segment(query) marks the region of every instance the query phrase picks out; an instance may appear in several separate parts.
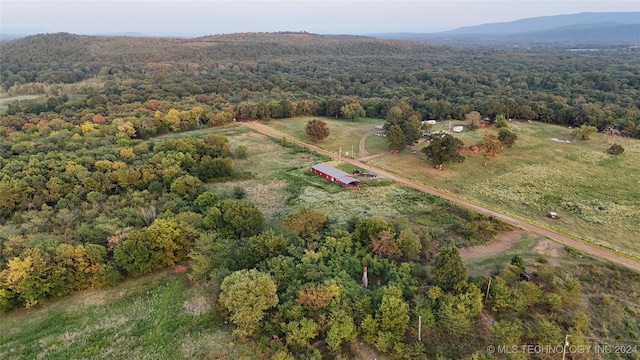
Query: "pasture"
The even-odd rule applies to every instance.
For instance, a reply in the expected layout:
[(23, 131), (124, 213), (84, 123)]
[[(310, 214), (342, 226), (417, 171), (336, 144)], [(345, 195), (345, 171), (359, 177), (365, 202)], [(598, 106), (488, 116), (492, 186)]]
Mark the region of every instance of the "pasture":
[(44, 96), (38, 95), (18, 95), (16, 96), (6, 97), (0, 98), (0, 113), (4, 113), (7, 109), (8, 108), (8, 104), (17, 101), (33, 100), (42, 98)]
[[(363, 118), (353, 121), (342, 119), (337, 119), (322, 117), (301, 117), (301, 118), (277, 120), (271, 120), (265, 124), (274, 129), (283, 133), (288, 134), (293, 138), (312, 144), (314, 144), (305, 132), (306, 124), (313, 119), (320, 119), (326, 123), (330, 131), (329, 137), (315, 145), (321, 148), (338, 154), (342, 147), (342, 155), (351, 157), (352, 148), (356, 153), (356, 157), (360, 156), (359, 149), (360, 140), (364, 134), (372, 134), (376, 131), (374, 126), (384, 124), (384, 120), (379, 119)], [(374, 136), (369, 136), (367, 140), (370, 147), (366, 150), (371, 154), (375, 152), (386, 151), (386, 145), (383, 140), (382, 147), (379, 139), (378, 141), (373, 140)]]
[(0, 315), (0, 358), (5, 359), (183, 359), (191, 358), (210, 359), (235, 358), (258, 359), (253, 350), (233, 338), (229, 329), (222, 325), (213, 308), (213, 301), (208, 293), (199, 287), (189, 285), (186, 274), (177, 274), (167, 270), (123, 282), (111, 288), (80, 292), (73, 295), (51, 301), (33, 309), (19, 309)]
[[(640, 236), (640, 162), (636, 160), (640, 154), (640, 141), (621, 137), (614, 139), (626, 149), (619, 157), (605, 153), (609, 146), (608, 140), (603, 134), (594, 134), (589, 141), (574, 140), (570, 129), (554, 125), (511, 121), (508, 127), (519, 136), (513, 149), (507, 149), (491, 163), (485, 166), (481, 154), (467, 154), (464, 163), (446, 165), (443, 171), (434, 169), (420, 151), (427, 143), (408, 147), (406, 151), (396, 155), (387, 154), (370, 159), (368, 163), (412, 180), (523, 219), (635, 257), (640, 257), (640, 244), (636, 241)], [(345, 126), (344, 133), (354, 140), (374, 128), (376, 121), (362, 120), (360, 128), (347, 120), (326, 120), (333, 133), (343, 134), (341, 126)], [(304, 133), (305, 119), (291, 119), (272, 122), (267, 125), (306, 142)], [(489, 128), (455, 134), (467, 145), (480, 143), (485, 133), (497, 135), (498, 129)], [(345, 136), (332, 140), (331, 136), (317, 146), (333, 151), (337, 144), (346, 145)], [(449, 122), (440, 122), (434, 126), (434, 131), (448, 129)], [(560, 220), (551, 220), (545, 216), (550, 210), (560, 214)], [(452, 126), (463, 125), (464, 121), (451, 121)]]

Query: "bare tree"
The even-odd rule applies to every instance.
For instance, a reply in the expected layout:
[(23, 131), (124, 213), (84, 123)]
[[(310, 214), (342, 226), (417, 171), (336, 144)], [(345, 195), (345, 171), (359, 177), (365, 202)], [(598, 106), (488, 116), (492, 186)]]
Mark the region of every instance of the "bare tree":
[(615, 143), (615, 139), (617, 136), (621, 136), (621, 132), (614, 125), (610, 124), (603, 130), (603, 134), (605, 134), (608, 138), (611, 146)]
[(156, 209), (155, 206), (151, 205), (150, 206), (146, 208), (142, 207), (139, 208), (141, 217), (147, 226), (151, 225), (154, 221), (157, 215)]

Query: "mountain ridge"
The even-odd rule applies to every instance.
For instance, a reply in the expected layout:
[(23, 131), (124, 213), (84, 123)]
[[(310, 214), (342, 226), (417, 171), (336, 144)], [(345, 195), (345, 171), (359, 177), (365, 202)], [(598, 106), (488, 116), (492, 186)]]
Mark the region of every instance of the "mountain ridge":
[(490, 34), (495, 35), (502, 34), (525, 33), (548, 30), (575, 25), (585, 25), (603, 23), (610, 23), (619, 25), (640, 23), (640, 12), (608, 12), (604, 13), (586, 12), (581, 13), (526, 18), (507, 22), (490, 23), (472, 26), (458, 28), (450, 31), (441, 32), (438, 34)]
[(492, 23), (459, 28), (450, 31), (431, 33), (389, 33), (371, 35), (379, 38), (388, 39), (415, 40), (436, 43), (475, 45), (549, 45), (574, 47), (583, 47), (594, 46), (598, 47), (615, 46), (640, 47), (640, 12), (630, 12), (628, 13), (584, 13), (527, 18), (508, 22)]

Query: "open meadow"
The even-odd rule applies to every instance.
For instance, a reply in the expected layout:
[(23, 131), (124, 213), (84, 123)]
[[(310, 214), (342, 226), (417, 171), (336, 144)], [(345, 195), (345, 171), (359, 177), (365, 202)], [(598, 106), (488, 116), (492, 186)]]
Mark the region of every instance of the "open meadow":
[(167, 270), (124, 281), (115, 287), (81, 292), (64, 298), (53, 300), (33, 309), (19, 309), (0, 315), (0, 359), (153, 359), (258, 359), (253, 350), (234, 339), (229, 328), (223, 325), (214, 310), (210, 296), (204, 289), (189, 285), (186, 274), (173, 273)]
[[(323, 117), (301, 117), (299, 118), (291, 119), (271, 120), (265, 124), (274, 129), (283, 133), (288, 134), (293, 138), (307, 142), (312, 143), (305, 131), (306, 124), (313, 119), (320, 119), (326, 123), (330, 131), (329, 137), (317, 144), (321, 148), (338, 154), (342, 147), (342, 156), (352, 157), (352, 149), (356, 152), (355, 156), (360, 158), (359, 143), (364, 134), (373, 134), (380, 131), (375, 129), (375, 125), (383, 125), (385, 121), (380, 119), (362, 118), (352, 121), (344, 119), (338, 119)], [(387, 150), (384, 138), (373, 136), (367, 136), (367, 141), (365, 145), (366, 149), (369, 154), (386, 151)], [(376, 138), (380, 139), (378, 141), (374, 140)]]
[(42, 96), (38, 95), (16, 95), (18, 96), (2, 97), (0, 99), (0, 113), (4, 113), (7, 109), (9, 103), (16, 102), (31, 100), (42, 98)]
[[(568, 128), (549, 124), (511, 121), (508, 127), (519, 136), (515, 146), (507, 150), (485, 167), (482, 156), (468, 153), (464, 163), (447, 165), (443, 171), (432, 168), (420, 151), (427, 143), (414, 146), (397, 155), (385, 154), (369, 160), (369, 164), (437, 189), (545, 227), (636, 257), (640, 257), (640, 244), (636, 241), (640, 236), (640, 162), (636, 161), (640, 153), (640, 141), (618, 137), (614, 140), (626, 149), (620, 157), (606, 154), (610, 140), (601, 134), (594, 134), (589, 141), (575, 140)], [(361, 128), (347, 121), (326, 119), (332, 134), (343, 134), (332, 140), (332, 136), (317, 145), (332, 152), (336, 146), (348, 145), (344, 138), (354, 139), (368, 132), (373, 132), (375, 122), (363, 119)], [(300, 136), (306, 123), (305, 119), (291, 119), (267, 123), (273, 128), (309, 143), (306, 135)], [(482, 136), (487, 133), (497, 135), (497, 128), (487, 128), (472, 132), (466, 130), (456, 135), (468, 146), (482, 141)], [(435, 125), (433, 130), (447, 130), (450, 122), (442, 122)], [(550, 210), (560, 214), (560, 219), (552, 220), (545, 217)], [(452, 121), (452, 126), (463, 125), (463, 121)]]

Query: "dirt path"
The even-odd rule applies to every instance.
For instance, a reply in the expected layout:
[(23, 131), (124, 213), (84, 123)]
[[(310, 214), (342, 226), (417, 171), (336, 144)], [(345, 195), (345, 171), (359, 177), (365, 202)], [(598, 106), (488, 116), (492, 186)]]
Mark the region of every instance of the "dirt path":
[(372, 159), (386, 155), (391, 154), (391, 152), (387, 151), (388, 152), (384, 152), (376, 154), (358, 158), (359, 161), (367, 161), (371, 159)]
[(366, 157), (370, 154), (366, 151), (365, 146), (366, 139), (370, 134), (371, 133), (366, 133), (360, 138), (359, 147), (359, 157), (362, 158)]
[(493, 240), (485, 244), (468, 247), (460, 249), (460, 255), (462, 259), (466, 261), (478, 259), (482, 259), (492, 257), (502, 253), (512, 248), (518, 240), (522, 237), (525, 232), (524, 230), (519, 229), (499, 234), (494, 240)]
[[(575, 248), (579, 250), (634, 270), (640, 272), (640, 262), (617, 254), (609, 250), (597, 247), (541, 227), (507, 215), (485, 208), (481, 206), (455, 197), (446, 193), (436, 190), (374, 167), (368, 164), (364, 165), (361, 161), (354, 159), (348, 159), (343, 157), (342, 161), (356, 166), (366, 168), (398, 183), (448, 200), (459, 205), (487, 215), (492, 216), (526, 230), (534, 232), (545, 236), (558, 242)], [(277, 138), (288, 137), (284, 134), (256, 122), (247, 122), (246, 125), (257, 131)], [(291, 139), (290, 141), (337, 160), (338, 155), (309, 144), (296, 140)]]

